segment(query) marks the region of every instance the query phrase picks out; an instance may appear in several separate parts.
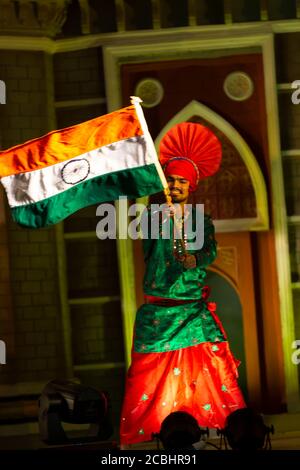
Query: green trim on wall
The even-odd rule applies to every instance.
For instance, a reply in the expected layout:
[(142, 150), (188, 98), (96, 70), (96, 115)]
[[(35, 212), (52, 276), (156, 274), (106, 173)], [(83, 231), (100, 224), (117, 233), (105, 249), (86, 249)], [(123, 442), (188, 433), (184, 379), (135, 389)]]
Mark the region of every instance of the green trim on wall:
[[(131, 352), (133, 331), (137, 307), (136, 298), (134, 260), (132, 240), (130, 238), (124, 239), (117, 238), (117, 244), (118, 262), (122, 302), (121, 303), (123, 323), (124, 351), (125, 349), (125, 360), (127, 368), (129, 367), (131, 360)], [(117, 200), (115, 203), (117, 214), (116, 220), (119, 221), (121, 216), (119, 214), (120, 210), (119, 203)], [(121, 215), (123, 215), (122, 220), (127, 223), (127, 211)]]

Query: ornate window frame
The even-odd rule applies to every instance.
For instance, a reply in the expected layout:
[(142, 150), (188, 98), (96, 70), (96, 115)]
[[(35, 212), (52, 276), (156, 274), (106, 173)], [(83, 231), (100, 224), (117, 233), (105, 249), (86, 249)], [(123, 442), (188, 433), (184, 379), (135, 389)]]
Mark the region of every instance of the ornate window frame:
[(244, 162), (248, 170), (253, 186), (255, 194), (257, 213), (257, 218), (247, 218), (224, 220), (215, 220), (214, 223), (217, 232), (250, 231), (269, 230), (269, 224), (267, 190), (263, 175), (253, 153), (246, 142), (236, 129), (227, 121), (208, 107), (195, 100), (193, 100), (173, 117), (164, 127), (159, 134), (155, 141), (157, 150), (160, 142), (165, 133), (174, 125), (188, 120), (194, 116), (199, 116), (211, 123), (217, 128), (230, 140), (237, 150)]

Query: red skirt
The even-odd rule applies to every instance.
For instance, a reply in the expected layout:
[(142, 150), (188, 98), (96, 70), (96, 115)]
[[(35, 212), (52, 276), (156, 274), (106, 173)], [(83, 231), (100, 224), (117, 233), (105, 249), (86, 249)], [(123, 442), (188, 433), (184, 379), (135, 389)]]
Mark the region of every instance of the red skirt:
[(237, 362), (231, 352), (227, 341), (213, 343), (208, 342), (168, 352), (142, 353), (132, 352), (132, 364), (128, 372), (125, 395), (121, 417), (120, 436), (121, 444), (130, 444), (152, 440), (152, 433), (159, 433), (161, 424), (165, 417), (175, 411), (186, 411), (196, 418), (200, 426), (212, 428), (223, 428), (227, 416), (232, 412), (246, 406), (241, 392), (237, 383)]

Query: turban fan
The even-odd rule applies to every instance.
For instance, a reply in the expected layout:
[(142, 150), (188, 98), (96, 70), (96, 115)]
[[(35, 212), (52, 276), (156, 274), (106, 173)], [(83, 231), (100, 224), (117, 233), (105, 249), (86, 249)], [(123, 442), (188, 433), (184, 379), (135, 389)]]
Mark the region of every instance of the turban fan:
[(221, 143), (216, 136), (209, 128), (197, 123), (187, 122), (183, 122), (172, 127), (164, 136), (160, 144), (160, 161), (164, 169), (166, 176), (170, 174), (176, 174), (187, 178), (190, 182), (190, 190), (194, 192), (200, 179), (213, 175), (219, 168), (221, 163), (222, 153)]

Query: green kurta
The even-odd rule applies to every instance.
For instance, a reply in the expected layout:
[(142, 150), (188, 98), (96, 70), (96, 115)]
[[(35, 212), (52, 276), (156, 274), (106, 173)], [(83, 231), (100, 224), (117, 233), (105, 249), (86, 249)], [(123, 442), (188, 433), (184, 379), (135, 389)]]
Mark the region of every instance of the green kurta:
[(206, 274), (205, 268), (216, 258), (216, 243), (214, 239), (214, 229), (210, 217), (205, 216), (205, 242), (203, 247), (195, 253), (197, 260), (197, 267), (186, 270), (183, 265), (173, 254), (173, 239), (144, 240), (145, 257), (147, 265), (144, 282), (146, 303), (139, 308), (136, 319), (132, 362), (127, 376), (125, 397), (122, 412), (120, 435), (122, 442), (130, 444), (150, 440), (155, 432), (159, 432), (163, 420), (173, 411), (185, 411), (196, 418), (200, 426), (221, 429), (225, 427), (226, 417), (233, 411), (246, 406), (237, 383), (237, 363), (230, 350), (222, 325), (215, 312), (216, 304), (208, 301), (208, 288), (204, 286)]
[[(208, 308), (209, 304), (203, 298), (203, 288), (205, 284), (206, 272), (206, 267), (213, 262), (216, 257), (217, 251), (214, 235), (214, 227), (210, 216), (204, 215), (204, 245), (200, 250), (187, 252), (196, 256), (197, 264), (195, 268), (188, 269), (174, 256), (173, 249), (174, 240), (173, 235), (173, 220), (170, 218), (171, 230), (171, 238), (163, 239), (161, 235), (158, 239), (144, 239), (143, 244), (146, 266), (144, 281), (144, 293), (148, 296), (153, 296), (168, 299), (188, 301), (181, 305), (167, 305), (152, 303), (143, 304), (137, 312), (134, 348), (135, 352), (160, 352), (174, 350), (209, 341), (210, 342), (225, 341), (224, 336)], [(193, 209), (193, 231), (195, 228), (195, 209)], [(187, 234), (187, 241), (192, 241), (190, 234)]]

